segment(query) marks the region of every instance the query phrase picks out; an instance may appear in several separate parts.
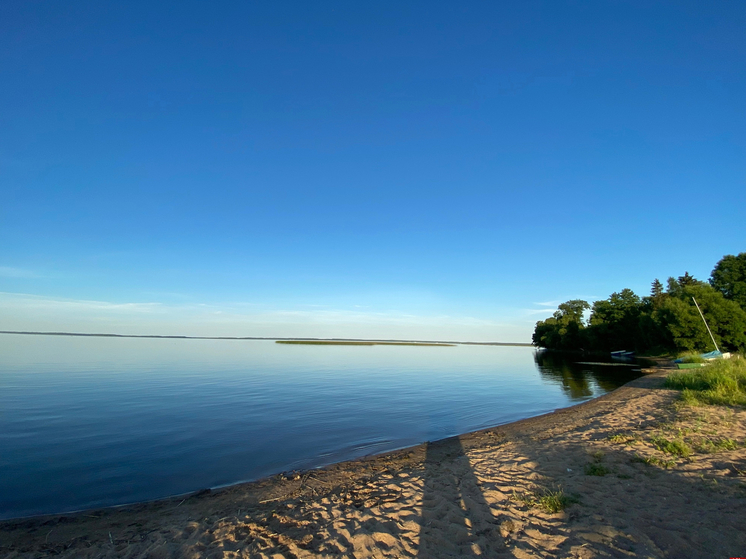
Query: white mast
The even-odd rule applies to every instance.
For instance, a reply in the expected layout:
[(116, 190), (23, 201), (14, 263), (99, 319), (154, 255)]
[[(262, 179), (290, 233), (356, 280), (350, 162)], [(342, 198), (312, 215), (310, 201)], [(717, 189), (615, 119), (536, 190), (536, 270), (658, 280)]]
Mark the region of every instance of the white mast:
[(708, 332), (714, 344), (717, 351), (720, 352), (720, 351), (715, 340), (713, 335), (707, 323), (701, 310), (694, 297), (692, 297), (693, 300), (704, 322)]

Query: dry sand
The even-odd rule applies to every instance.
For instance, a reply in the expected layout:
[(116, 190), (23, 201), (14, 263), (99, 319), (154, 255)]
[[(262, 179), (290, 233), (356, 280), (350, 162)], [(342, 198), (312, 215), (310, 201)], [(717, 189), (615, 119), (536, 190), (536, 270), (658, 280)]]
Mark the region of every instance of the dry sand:
[[(415, 557), (639, 557), (706, 558), (746, 556), (746, 410), (722, 408), (676, 408), (676, 393), (661, 388), (664, 371), (637, 380), (597, 400), (529, 420), (319, 470), (281, 476), (211, 492), (121, 508), (0, 523), (0, 553), (11, 558), (54, 556), (69, 558), (117, 557), (130, 558), (211, 557)], [(674, 457), (657, 449), (650, 440), (662, 436), (670, 440), (681, 438), (701, 450), (688, 458)], [(546, 512), (536, 501), (543, 493), (559, 489), (578, 500), (559, 513)], [(742, 444), (734, 450), (705, 449), (725, 436)]]

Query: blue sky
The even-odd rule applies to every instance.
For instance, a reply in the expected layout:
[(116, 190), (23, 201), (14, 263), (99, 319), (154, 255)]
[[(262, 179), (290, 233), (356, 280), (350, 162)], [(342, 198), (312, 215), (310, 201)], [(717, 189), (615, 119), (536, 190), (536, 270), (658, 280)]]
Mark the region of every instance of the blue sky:
[(172, 334), (375, 337), (529, 341), (534, 323), (569, 298), (601, 299), (627, 286), (644, 295), (653, 279), (689, 272), (705, 280), (720, 257), (745, 251), (746, 11), (742, 2), (218, 2), (37, 2), (3, 3), (0, 14), (0, 329), (41, 329)]

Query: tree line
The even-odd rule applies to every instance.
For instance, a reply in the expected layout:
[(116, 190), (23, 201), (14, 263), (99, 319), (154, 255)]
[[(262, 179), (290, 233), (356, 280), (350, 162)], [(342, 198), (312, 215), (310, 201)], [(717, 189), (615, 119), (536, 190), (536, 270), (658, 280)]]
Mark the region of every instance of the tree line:
[[(561, 304), (553, 316), (536, 324), (533, 339), (534, 345), (554, 350), (602, 352), (621, 350), (631, 350), (647, 354), (676, 353), (686, 351), (709, 351), (715, 348), (692, 298), (696, 299), (707, 321), (721, 351), (746, 351), (746, 251), (737, 255), (726, 255), (715, 265), (708, 282), (698, 280), (687, 272), (678, 278), (669, 277), (665, 286), (656, 278), (652, 283), (650, 295), (641, 298), (630, 289), (624, 289), (606, 299), (594, 302), (592, 306), (584, 300), (571, 300)], [(586, 320), (587, 310), (591, 315)]]

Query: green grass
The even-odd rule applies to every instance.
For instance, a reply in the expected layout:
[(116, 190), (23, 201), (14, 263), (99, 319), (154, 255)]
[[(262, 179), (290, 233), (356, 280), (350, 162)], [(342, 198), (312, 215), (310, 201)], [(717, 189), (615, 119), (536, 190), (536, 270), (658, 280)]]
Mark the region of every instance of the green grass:
[(660, 466), (666, 469), (672, 467), (676, 464), (675, 460), (669, 460), (658, 458), (654, 456), (648, 457), (647, 458), (643, 457), (638, 454), (636, 454), (632, 457), (631, 462), (635, 462), (644, 463), (650, 465), (655, 465)]
[(618, 433), (616, 434), (610, 435), (606, 438), (612, 443), (615, 444), (635, 444), (640, 441), (637, 436), (632, 434), (624, 433)]
[(669, 454), (686, 458), (692, 454), (692, 449), (686, 442), (680, 439), (669, 440), (664, 437), (657, 436), (651, 438), (651, 442), (657, 449)]
[(737, 405), (746, 406), (746, 360), (737, 356), (727, 360), (716, 360), (697, 370), (671, 374), (665, 381), (665, 387), (682, 391), (681, 399), (688, 405), (724, 405), (733, 406)]
[(678, 358), (684, 363), (705, 363), (705, 359), (701, 355), (697, 353), (685, 353), (679, 355)]
[(593, 476), (605, 476), (612, 471), (603, 465), (597, 462), (593, 462), (595, 463), (590, 463), (585, 466), (585, 474)]
[(555, 490), (543, 490), (538, 493), (531, 493), (517, 494), (514, 490), (513, 498), (531, 507), (538, 507), (549, 513), (556, 513), (560, 512), (572, 504), (580, 502), (578, 498), (574, 496), (567, 495), (560, 487)]
[(604, 476), (610, 473), (612, 471), (601, 463), (605, 455), (602, 451), (596, 451), (591, 455), (594, 461), (594, 462), (585, 465), (585, 474), (595, 476)]
[(737, 450), (740, 446), (738, 442), (729, 438), (715, 439), (717, 440), (707, 439), (700, 442), (695, 445), (695, 450), (700, 453), (713, 453), (721, 451)]
[(550, 513), (559, 513), (572, 503), (578, 502), (576, 498), (566, 495), (562, 489), (559, 489), (555, 491), (547, 491), (537, 499), (537, 505), (541, 508)]

